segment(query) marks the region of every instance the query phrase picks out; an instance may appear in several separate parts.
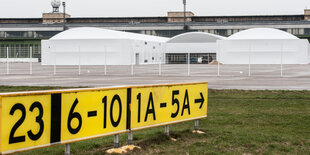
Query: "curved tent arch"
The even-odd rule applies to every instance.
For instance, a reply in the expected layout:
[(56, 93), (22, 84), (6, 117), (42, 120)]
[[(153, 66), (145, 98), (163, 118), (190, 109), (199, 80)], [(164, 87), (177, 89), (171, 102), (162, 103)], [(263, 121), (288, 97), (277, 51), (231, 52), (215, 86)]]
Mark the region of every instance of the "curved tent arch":
[(184, 33), (176, 36), (170, 39), (166, 42), (166, 51), (165, 51), (167, 59), (167, 63), (188, 63), (186, 62), (185, 62), (188, 56), (190, 57), (191, 63), (209, 63), (213, 60), (216, 59), (216, 42), (219, 40), (223, 40), (227, 37), (224, 37), (217, 35), (204, 32), (187, 32), (189, 33)]
[(166, 42), (167, 43), (201, 43), (216, 42), (216, 40), (221, 40), (227, 38), (222, 36), (221, 36), (204, 32), (187, 32), (189, 33), (184, 33), (173, 37)]
[(52, 40), (58, 40), (73, 39), (77, 40), (78, 39), (125, 39), (138, 40), (149, 41), (164, 42), (168, 40), (168, 38), (155, 36), (138, 34), (136, 33), (118, 31), (105, 29), (101, 28), (87, 27), (82, 27), (80, 28), (75, 28), (67, 30), (63, 32), (59, 33), (51, 38), (49, 39)]
[(289, 33), (278, 29), (270, 28), (251, 28), (253, 29), (249, 29), (238, 32), (228, 37), (227, 36), (227, 40), (243, 40), (248, 39), (246, 40), (255, 39), (299, 39), (299, 38)]
[(300, 39), (293, 35), (284, 31), (272, 28), (254, 28), (241, 31), (232, 35), (226, 39), (218, 41), (218, 52), (221, 56), (219, 57), (218, 61), (224, 64), (308, 64), (310, 59), (310, 55), (309, 44), (308, 40), (304, 39)]

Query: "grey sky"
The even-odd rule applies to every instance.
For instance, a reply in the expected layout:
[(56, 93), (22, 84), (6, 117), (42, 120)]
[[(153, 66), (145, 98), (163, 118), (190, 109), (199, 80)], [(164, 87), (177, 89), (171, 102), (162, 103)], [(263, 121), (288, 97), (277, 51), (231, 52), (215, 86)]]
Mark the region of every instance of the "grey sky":
[[(182, 0), (83, 0), (65, 0), (67, 4), (67, 12), (73, 17), (107, 17), (148, 16), (166, 16), (168, 11), (182, 11), (183, 9)], [(310, 8), (310, 0), (212, 0), (187, 0), (188, 5), (187, 10), (192, 11), (195, 15), (200, 16), (234, 15), (273, 15), (296, 14), (303, 14), (303, 10), (307, 7)], [(41, 17), (43, 12), (49, 12), (53, 9), (50, 4), (51, 0), (0, 0), (0, 18), (7, 17), (21, 18), (36, 17)], [(60, 9), (62, 12), (62, 7)]]

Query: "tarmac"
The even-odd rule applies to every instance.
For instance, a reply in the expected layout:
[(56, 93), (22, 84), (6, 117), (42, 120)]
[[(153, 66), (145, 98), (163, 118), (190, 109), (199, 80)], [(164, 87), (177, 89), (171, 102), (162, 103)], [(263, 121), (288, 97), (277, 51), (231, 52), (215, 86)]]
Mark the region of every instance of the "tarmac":
[[(194, 64), (189, 65), (185, 64), (142, 65), (124, 66), (45, 66), (38, 63), (0, 63), (0, 85), (19, 86), (51, 86), (74, 87), (102, 87), (117, 86), (142, 85), (193, 82), (209, 82), (209, 89), (233, 89), (256, 90), (310, 90), (310, 65), (281, 65), (254, 65), (220, 65)], [(282, 69), (282, 77), (281, 74), (281, 67)]]

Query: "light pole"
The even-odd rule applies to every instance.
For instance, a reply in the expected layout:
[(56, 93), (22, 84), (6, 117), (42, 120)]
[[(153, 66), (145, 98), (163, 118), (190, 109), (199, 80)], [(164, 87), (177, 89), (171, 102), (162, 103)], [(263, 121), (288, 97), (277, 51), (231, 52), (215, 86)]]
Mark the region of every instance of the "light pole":
[(63, 8), (63, 31), (67, 30), (66, 29), (65, 26), (66, 22), (65, 11), (66, 3), (64, 2), (62, 2)]
[(187, 30), (186, 19), (186, 0), (183, 0), (184, 10), (184, 30)]

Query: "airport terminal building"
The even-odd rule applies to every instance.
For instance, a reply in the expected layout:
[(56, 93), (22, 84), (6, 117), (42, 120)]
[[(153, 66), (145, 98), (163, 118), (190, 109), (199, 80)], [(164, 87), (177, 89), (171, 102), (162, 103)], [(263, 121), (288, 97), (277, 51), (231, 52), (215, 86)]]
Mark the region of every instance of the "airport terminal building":
[[(57, 12), (43, 13), (42, 18), (4, 18), (0, 19), (0, 58), (7, 58), (7, 50), (9, 58), (29, 58), (29, 57), (41, 59), (41, 40), (48, 39), (66, 29), (81, 27), (93, 27), (130, 32), (170, 38), (186, 32), (204, 32), (221, 36), (227, 37), (240, 31), (251, 28), (263, 27), (268, 28), (274, 28), (282, 30), (292, 34), (300, 38), (310, 38), (310, 10), (305, 10), (304, 14), (296, 15), (277, 15), (237, 16), (196, 16), (191, 12), (186, 12), (186, 26), (184, 26), (183, 12), (168, 12), (168, 15), (163, 17), (72, 17), (68, 14), (65, 14), (66, 19), (63, 19), (63, 13)], [(32, 49), (32, 56), (30, 56), (30, 49)]]

